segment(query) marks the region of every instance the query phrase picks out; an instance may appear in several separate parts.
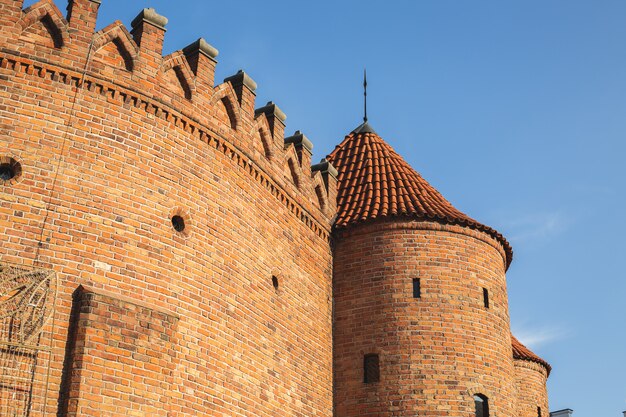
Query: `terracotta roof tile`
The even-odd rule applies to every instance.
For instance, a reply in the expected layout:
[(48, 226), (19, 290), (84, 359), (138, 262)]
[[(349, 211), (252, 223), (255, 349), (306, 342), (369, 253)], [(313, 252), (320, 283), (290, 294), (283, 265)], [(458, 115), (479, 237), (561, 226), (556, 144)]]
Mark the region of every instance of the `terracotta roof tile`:
[(523, 360), (530, 361), (538, 363), (542, 365), (546, 368), (548, 375), (550, 374), (552, 368), (546, 361), (542, 359), (531, 351), (520, 342), (511, 334), (512, 344), (513, 358), (519, 360)]
[(495, 230), (476, 221), (458, 210), (424, 179), (389, 145), (365, 122), (342, 141), (327, 158), (338, 171), (338, 213), (335, 227), (341, 228), (369, 220), (392, 216), (407, 216), (415, 218), (465, 226), (482, 231), (492, 236), (503, 245), (507, 256), (507, 269), (512, 259), (512, 249), (504, 237)]

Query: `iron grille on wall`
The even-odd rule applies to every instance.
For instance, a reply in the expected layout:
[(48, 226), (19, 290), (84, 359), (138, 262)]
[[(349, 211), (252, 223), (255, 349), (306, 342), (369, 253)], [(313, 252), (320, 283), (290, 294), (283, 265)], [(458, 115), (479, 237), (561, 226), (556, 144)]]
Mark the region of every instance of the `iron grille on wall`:
[(45, 337), (51, 330), (50, 322), (54, 312), (56, 296), (56, 276), (53, 271), (40, 269), (29, 269), (17, 266), (0, 265), (0, 417), (19, 417), (44, 415), (47, 398), (47, 382), (50, 366), (50, 345), (51, 337)]

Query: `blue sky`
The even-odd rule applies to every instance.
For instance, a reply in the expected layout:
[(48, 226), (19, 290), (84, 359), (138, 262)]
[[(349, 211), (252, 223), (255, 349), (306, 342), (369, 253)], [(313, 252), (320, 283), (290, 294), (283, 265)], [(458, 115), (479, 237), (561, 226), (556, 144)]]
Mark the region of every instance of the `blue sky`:
[(368, 70), (370, 122), (381, 135), (459, 209), (502, 232), (513, 244), (516, 256), (508, 274), (512, 328), (519, 338), (555, 367), (549, 381), (550, 409), (573, 408), (575, 417), (619, 417), (626, 406), (626, 279), (622, 262), (626, 260), (626, 172), (626, 3), (622, 0), (583, 1), (579, 0), (455, 1), (451, 0), (391, 1), (309, 1), (103, 0), (98, 28), (118, 19), (128, 25), (142, 7), (153, 7), (170, 19), (164, 53), (180, 49), (201, 36), (220, 50), (217, 81), (243, 68), (258, 84), (257, 105), (274, 100), (288, 116), (287, 133), (301, 129), (314, 143), (316, 160), (327, 154), (362, 120), (362, 67)]

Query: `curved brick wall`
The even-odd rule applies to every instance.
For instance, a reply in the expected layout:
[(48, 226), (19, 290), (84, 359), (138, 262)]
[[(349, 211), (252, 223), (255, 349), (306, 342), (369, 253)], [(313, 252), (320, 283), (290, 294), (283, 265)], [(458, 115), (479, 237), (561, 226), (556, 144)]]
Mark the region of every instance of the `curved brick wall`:
[[(310, 170), (310, 152), (298, 138), (284, 148), (284, 115), (273, 105), (254, 111), (254, 83), (243, 73), (214, 88), (212, 51), (200, 42), (164, 58), (160, 54), (164, 31), (156, 18), (146, 15), (136, 23), (132, 36), (117, 22), (93, 35), (98, 3), (87, 0), (72, 0), (67, 21), (52, 2), (44, 0), (23, 12), (19, 0), (0, 0), (0, 156), (13, 158), (22, 165), (22, 177), (0, 185), (1, 262), (54, 269), (60, 279), (47, 413), (74, 415), (332, 416), (331, 258), (328, 242), (335, 198), (335, 180), (327, 173)], [(169, 219), (178, 213), (187, 223), (185, 232), (174, 231)], [(278, 277), (278, 290), (272, 286), (272, 275)]]
[[(334, 340), (335, 410), (338, 417), (365, 416), (472, 416), (474, 412), (473, 394), (482, 393), (489, 398), (492, 416), (515, 417), (515, 388), (505, 276), (504, 250), (497, 242), (485, 234), (456, 226), (449, 226), (433, 223), (396, 220), (358, 225), (337, 234), (334, 252), (334, 291), (335, 299)], [(380, 358), (380, 383), (363, 384), (363, 354), (378, 353)], [(413, 299), (412, 278), (421, 279), (421, 299)], [(483, 304), (482, 287), (489, 288), (490, 308), (486, 309)]]
[(548, 375), (545, 367), (535, 362), (520, 360), (514, 360), (515, 372), (515, 377), (517, 389), (517, 416), (522, 417), (538, 417), (538, 407), (541, 407), (541, 417), (549, 417), (547, 386), (547, 379)]

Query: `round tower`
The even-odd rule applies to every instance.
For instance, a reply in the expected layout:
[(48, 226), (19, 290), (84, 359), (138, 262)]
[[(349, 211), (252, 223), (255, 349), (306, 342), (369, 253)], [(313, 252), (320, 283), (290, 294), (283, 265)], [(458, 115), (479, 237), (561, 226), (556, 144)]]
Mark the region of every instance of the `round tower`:
[(338, 212), (334, 232), (334, 268), (333, 289), (335, 298), (334, 339), (335, 416), (340, 417), (363, 416), (475, 416), (477, 406), (483, 409), (482, 415), (508, 417), (516, 415), (514, 368), (512, 354), (505, 272), (512, 258), (511, 248), (503, 236), (460, 212), (414, 170), (366, 122), (350, 133), (328, 158), (338, 171)]
[(515, 377), (517, 389), (517, 416), (522, 417), (545, 417), (549, 416), (547, 388), (547, 379), (551, 371), (551, 366), (544, 360), (531, 351), (512, 335), (511, 337), (515, 371)]

